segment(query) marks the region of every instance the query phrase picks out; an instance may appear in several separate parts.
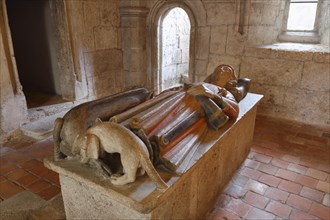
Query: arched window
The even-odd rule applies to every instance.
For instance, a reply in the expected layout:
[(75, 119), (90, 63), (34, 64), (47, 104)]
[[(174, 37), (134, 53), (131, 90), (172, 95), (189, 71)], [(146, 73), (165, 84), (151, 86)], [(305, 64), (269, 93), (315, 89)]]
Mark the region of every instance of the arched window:
[(158, 91), (163, 91), (163, 90), (176, 85), (183, 82), (187, 81), (189, 77), (189, 56), (190, 34), (191, 25), (189, 17), (187, 13), (183, 9), (179, 7), (175, 7), (165, 12), (163, 16), (161, 16), (159, 21), (160, 23), (158, 31), (158, 80), (159, 78), (158, 87)]

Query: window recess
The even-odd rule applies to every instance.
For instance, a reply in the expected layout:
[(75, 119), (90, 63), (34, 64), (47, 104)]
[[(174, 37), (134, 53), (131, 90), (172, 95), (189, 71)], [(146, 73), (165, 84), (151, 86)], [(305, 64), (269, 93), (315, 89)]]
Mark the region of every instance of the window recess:
[(318, 34), (318, 18), (319, 12), (318, 7), (319, 9), (320, 0), (289, 0), (286, 5), (286, 8), (283, 25), (283, 31), (279, 38), (280, 41), (290, 42), (307, 43), (320, 43), (320, 38)]

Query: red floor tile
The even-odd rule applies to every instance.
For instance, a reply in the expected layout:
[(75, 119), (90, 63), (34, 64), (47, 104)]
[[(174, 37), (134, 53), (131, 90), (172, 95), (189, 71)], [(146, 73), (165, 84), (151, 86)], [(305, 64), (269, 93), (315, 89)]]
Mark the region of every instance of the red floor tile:
[(319, 181), (316, 187), (316, 189), (317, 189), (324, 192), (329, 193), (330, 193), (330, 184), (329, 182)]
[(288, 165), (289, 167), (289, 162), (282, 160), (278, 158), (273, 158), (271, 162), (271, 164), (279, 168), (286, 169), (287, 169)]
[(265, 196), (272, 199), (273, 200), (279, 201), (283, 203), (285, 203), (287, 201), (289, 194), (289, 193), (279, 189), (271, 187), (270, 187), (266, 190), (265, 195)]
[(255, 153), (253, 157), (254, 157), (255, 160), (260, 162), (268, 164), (266, 163), (269, 163), (272, 159), (272, 157), (264, 155), (257, 153)]
[(239, 199), (232, 199), (226, 207), (227, 209), (231, 211), (237, 215), (242, 218), (247, 215), (250, 210), (251, 210), (252, 206), (249, 205), (243, 202)]
[(269, 187), (266, 185), (257, 181), (250, 179), (247, 184), (245, 188), (248, 190), (250, 190), (261, 195), (264, 195), (265, 192)]
[(291, 212), (292, 208), (289, 206), (276, 201), (271, 201), (267, 206), (265, 210), (276, 215), (277, 216), (279, 216), (285, 219), (288, 218)]
[(45, 181), (41, 179), (40, 179), (35, 182), (27, 186), (26, 187), (26, 188), (35, 193), (37, 193), (49, 187), (50, 187), (51, 184), (50, 183)]
[(322, 205), (322, 204), (313, 203), (311, 208), (309, 214), (316, 216), (322, 219), (330, 219), (330, 208)]
[(23, 188), (7, 180), (8, 181), (1, 182), (0, 185), (0, 197), (4, 199), (6, 199), (24, 190)]
[(313, 189), (312, 189), (308, 187), (304, 186), (301, 191), (300, 194), (300, 196), (304, 197), (317, 202), (319, 203), (322, 202), (323, 198), (325, 194), (326, 193)]
[(257, 169), (262, 172), (265, 173), (272, 175), (274, 175), (278, 170), (278, 168), (277, 167), (270, 164), (267, 164), (261, 163)]
[(286, 191), (290, 193), (299, 194), (302, 188), (302, 186), (296, 183), (290, 181), (284, 180), (282, 180), (279, 185), (278, 188), (284, 191)]
[(281, 169), (280, 168), (276, 174), (276, 176), (290, 181), (294, 181), (296, 179), (297, 175), (296, 173), (288, 170)]
[(259, 181), (270, 186), (277, 187), (279, 184), (281, 180), (280, 178), (275, 177), (271, 175), (266, 174), (262, 174), (260, 178), (259, 177)]
[(235, 184), (230, 184), (225, 191), (226, 194), (229, 195), (234, 198), (240, 198), (244, 197), (245, 193), (246, 195), (247, 189), (245, 189), (245, 188)]
[(240, 217), (233, 213), (225, 210), (223, 209), (218, 209), (220, 210), (216, 210), (213, 214), (211, 218), (213, 220), (222, 220), (226, 219), (235, 220), (241, 219)]
[(26, 162), (27, 161), (31, 160), (32, 158), (27, 155), (23, 154), (19, 152), (13, 152), (9, 153), (4, 156), (6, 159), (8, 161), (15, 164), (22, 164)]
[(323, 199), (322, 204), (325, 206), (330, 207), (330, 196), (327, 192), (327, 195), (326, 193)]
[(269, 201), (269, 199), (268, 198), (255, 193), (248, 191), (244, 199), (244, 202), (258, 208), (263, 209), (264, 209)]
[(308, 199), (302, 197), (297, 195), (291, 194), (288, 199), (286, 203), (291, 206), (303, 211), (308, 212), (313, 202)]
[(305, 212), (298, 210), (292, 210), (291, 214), (289, 219), (294, 220), (314, 220), (318, 219), (318, 218), (309, 214), (308, 214)]
[(244, 166), (248, 167), (252, 169), (256, 169), (259, 165), (261, 163), (253, 160), (247, 159), (246, 159), (244, 163)]
[(17, 167), (15, 164), (11, 163), (7, 163), (5, 164), (0, 166), (0, 174), (1, 174), (3, 175), (8, 173), (16, 169)]
[(30, 173), (18, 179), (17, 180), (16, 182), (26, 188), (29, 184), (30, 185), (40, 179), (41, 178)]
[(252, 208), (252, 209), (248, 214), (246, 217), (246, 219), (251, 220), (259, 220), (263, 219), (262, 220), (272, 219), (276, 218), (274, 217), (276, 216), (270, 213), (257, 208)]
[(317, 184), (319, 181), (313, 178), (306, 176), (302, 175), (298, 175), (295, 180), (295, 182), (300, 184), (304, 186), (307, 186), (311, 188), (315, 188)]
[(21, 168), (17, 168), (19, 169), (16, 169), (4, 175), (8, 178), (6, 179), (9, 179), (13, 181), (15, 181), (19, 179), (24, 176), (28, 175), (28, 171), (27, 173), (24, 169)]
[(262, 173), (259, 171), (246, 167), (245, 167), (241, 170), (240, 174), (244, 176), (248, 177), (255, 180), (258, 180)]
[(283, 156), (282, 157), (281, 159), (285, 161), (297, 164), (299, 163), (300, 159), (299, 157), (287, 154)]
[(38, 195), (42, 198), (46, 200), (48, 200), (52, 198), (61, 192), (60, 188), (56, 186), (53, 185), (51, 186), (50, 187), (43, 190), (37, 193), (37, 195)]
[(304, 175), (307, 171), (307, 168), (303, 166), (296, 164), (290, 163), (287, 169), (294, 172)]
[(325, 181), (327, 178), (328, 174), (322, 171), (317, 170), (312, 168), (308, 168), (308, 170), (307, 170), (305, 175), (319, 180)]

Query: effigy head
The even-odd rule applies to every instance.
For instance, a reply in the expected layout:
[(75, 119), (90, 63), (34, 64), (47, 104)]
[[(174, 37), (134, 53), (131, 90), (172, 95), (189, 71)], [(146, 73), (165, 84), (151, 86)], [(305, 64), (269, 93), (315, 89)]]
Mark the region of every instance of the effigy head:
[(224, 88), (228, 81), (237, 80), (237, 75), (236, 75), (234, 70), (233, 67), (232, 67), (228, 65), (222, 64), (215, 68), (214, 72), (205, 79), (204, 82), (210, 83)]

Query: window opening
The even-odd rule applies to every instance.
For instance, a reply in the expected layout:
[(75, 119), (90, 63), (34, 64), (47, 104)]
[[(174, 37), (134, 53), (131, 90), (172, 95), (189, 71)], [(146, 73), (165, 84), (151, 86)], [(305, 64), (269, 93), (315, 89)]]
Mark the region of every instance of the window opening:
[(291, 0), (290, 3), (289, 8), (289, 12), (287, 24), (287, 30), (308, 31), (313, 31), (314, 29), (316, 17), (317, 8), (318, 4), (318, 0)]
[(279, 36), (279, 40), (286, 42), (305, 43), (309, 43), (316, 44), (320, 42), (320, 38), (318, 34), (318, 9), (320, 4), (320, 0), (288, 0), (286, 7), (286, 16), (284, 16), (283, 28), (283, 32)]
[(159, 92), (183, 82), (185, 82), (189, 77), (189, 54), (190, 36), (190, 32), (191, 26), (188, 14), (181, 8), (177, 7), (172, 9), (171, 9), (161, 17), (160, 23), (160, 28), (158, 32), (159, 52), (158, 50), (159, 64), (159, 71), (158, 75), (159, 81), (158, 90)]

